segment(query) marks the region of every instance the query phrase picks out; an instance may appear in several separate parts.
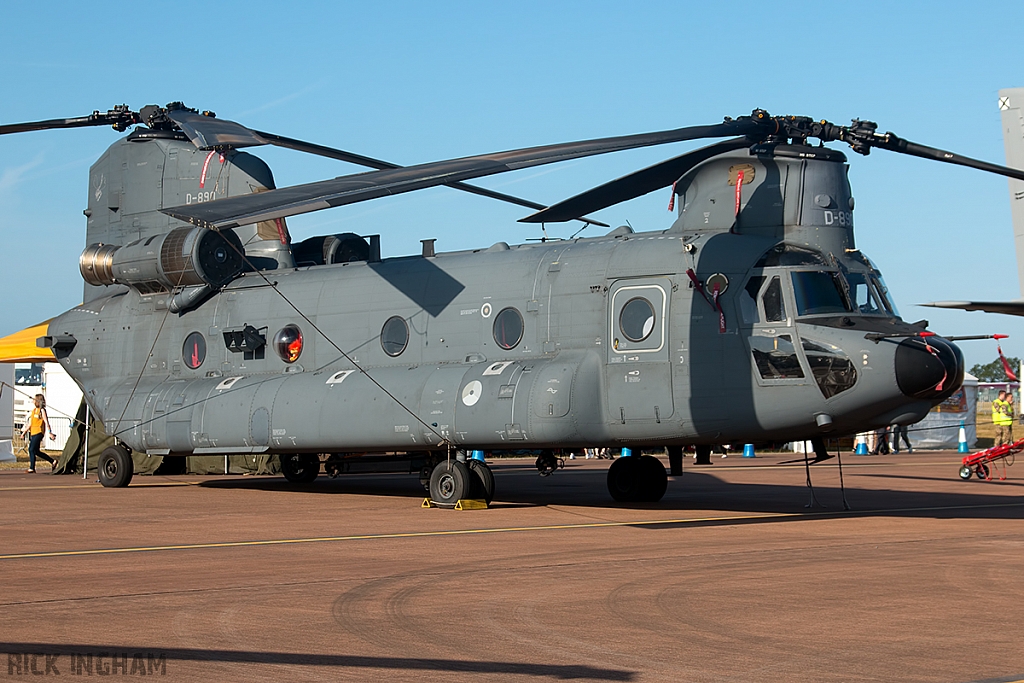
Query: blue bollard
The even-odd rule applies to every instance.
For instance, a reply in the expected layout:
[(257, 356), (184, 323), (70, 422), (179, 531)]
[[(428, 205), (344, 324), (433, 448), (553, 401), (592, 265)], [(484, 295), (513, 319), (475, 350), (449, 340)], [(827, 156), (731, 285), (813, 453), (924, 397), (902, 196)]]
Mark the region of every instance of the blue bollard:
[(745, 444), (743, 450), (742, 458), (754, 458), (756, 457), (753, 444)]
[(969, 453), (969, 450), (966, 438), (966, 434), (964, 421), (960, 421), (959, 434), (958, 453), (964, 454)]
[(623, 447), (621, 450), (621, 457), (628, 457), (632, 456), (632, 450), (629, 448)]
[(866, 440), (863, 434), (858, 434), (856, 438), (857, 444), (856, 442), (855, 455), (867, 455), (869, 454), (866, 443)]
[(479, 461), (483, 463), (486, 463), (485, 455), (484, 451), (480, 450), (473, 450), (471, 453), (471, 459)]

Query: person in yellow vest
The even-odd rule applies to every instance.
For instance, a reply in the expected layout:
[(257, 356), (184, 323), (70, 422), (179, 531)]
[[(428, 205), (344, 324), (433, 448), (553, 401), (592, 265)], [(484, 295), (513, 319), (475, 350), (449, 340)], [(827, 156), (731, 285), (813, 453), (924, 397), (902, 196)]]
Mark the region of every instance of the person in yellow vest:
[(34, 398), (35, 407), (30, 414), (29, 418), (22, 432), (29, 440), (29, 447), (28, 447), (30, 462), (26, 473), (35, 473), (35, 464), (37, 457), (48, 461), (55, 469), (56, 461), (46, 454), (41, 452), (40, 448), (44, 433), (48, 433), (51, 439), (56, 438), (49, 422), (45, 407), (45, 397), (41, 394), (37, 394)]
[(999, 446), (1013, 443), (1012, 431), (1013, 417), (1013, 408), (1011, 403), (1006, 400), (1007, 392), (1000, 391), (996, 400), (992, 401), (992, 421), (996, 429), (995, 446)]

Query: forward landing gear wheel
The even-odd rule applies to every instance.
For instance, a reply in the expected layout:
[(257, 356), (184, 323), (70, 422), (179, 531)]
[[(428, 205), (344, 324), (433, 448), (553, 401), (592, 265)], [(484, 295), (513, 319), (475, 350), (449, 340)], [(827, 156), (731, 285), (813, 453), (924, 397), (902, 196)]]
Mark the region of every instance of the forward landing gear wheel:
[(472, 490), (475, 478), (465, 463), (457, 460), (453, 459), (440, 462), (435, 467), (431, 475), (429, 483), (429, 492), (431, 500), (440, 506), (453, 507), (461, 499), (468, 498)]
[(127, 487), (133, 477), (134, 465), (132, 457), (127, 450), (119, 446), (110, 446), (101, 453), (98, 465), (98, 474), (100, 483), (106, 487)]
[(318, 456), (305, 454), (280, 455), (281, 470), (287, 480), (292, 483), (311, 483), (318, 477), (320, 469), (320, 461)]
[(638, 500), (644, 502), (657, 502), (663, 497), (667, 489), (667, 476), (664, 466), (657, 458), (647, 455), (641, 455), (640, 460), (639, 472), (641, 481)]
[(471, 476), (475, 477), (481, 495), (488, 505), (492, 502), (495, 488), (495, 484), (493, 474), (489, 467), (486, 463), (473, 459), (469, 459), (469, 468)]
[(610, 494), (616, 502), (633, 502), (638, 500), (641, 487), (641, 468), (640, 458), (635, 456), (628, 456), (616, 459), (608, 470), (607, 483)]
[(979, 464), (976, 469), (975, 473), (978, 479), (986, 480), (989, 476), (989, 468), (983, 464)]
[(968, 466), (962, 466), (959, 471), (959, 475), (962, 480), (968, 480), (971, 478), (972, 472), (971, 468)]

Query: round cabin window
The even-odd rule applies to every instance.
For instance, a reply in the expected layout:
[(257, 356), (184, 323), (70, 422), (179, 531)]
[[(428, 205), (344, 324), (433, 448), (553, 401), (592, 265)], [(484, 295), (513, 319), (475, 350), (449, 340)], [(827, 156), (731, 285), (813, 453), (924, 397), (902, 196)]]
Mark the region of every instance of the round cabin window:
[(620, 313), (619, 322), (621, 332), (629, 341), (638, 342), (645, 340), (652, 333), (655, 323), (655, 312), (649, 301), (641, 297), (637, 297), (630, 300), (624, 305)]
[(200, 367), (205, 359), (207, 349), (205, 339), (200, 332), (192, 332), (186, 338), (183, 347), (183, 359), (186, 365), (191, 369), (196, 369)]
[(388, 355), (394, 357), (400, 355), (406, 348), (409, 338), (409, 331), (408, 326), (405, 320), (397, 315), (388, 319), (383, 326), (380, 337), (383, 350)]
[(501, 349), (509, 350), (517, 346), (523, 338), (524, 322), (522, 317), (517, 309), (510, 307), (498, 312), (493, 325), (493, 336), (495, 341)]
[(274, 348), (277, 354), (287, 363), (293, 363), (300, 357), (303, 347), (303, 337), (301, 332), (296, 325), (290, 324), (281, 329), (275, 334), (273, 342)]

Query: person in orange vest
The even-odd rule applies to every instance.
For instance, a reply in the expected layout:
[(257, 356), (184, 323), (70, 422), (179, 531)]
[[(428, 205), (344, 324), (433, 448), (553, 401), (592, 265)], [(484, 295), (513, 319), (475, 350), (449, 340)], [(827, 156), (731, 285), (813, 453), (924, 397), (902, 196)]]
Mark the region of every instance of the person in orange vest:
[(37, 458), (41, 458), (49, 462), (54, 469), (57, 462), (39, 449), (45, 432), (48, 433), (51, 439), (56, 438), (49, 422), (45, 407), (45, 397), (41, 394), (36, 394), (34, 401), (35, 407), (32, 411), (26, 424), (22, 431), (23, 436), (29, 438), (29, 445), (28, 449), (30, 459), (29, 468), (25, 473), (35, 473), (35, 463)]

